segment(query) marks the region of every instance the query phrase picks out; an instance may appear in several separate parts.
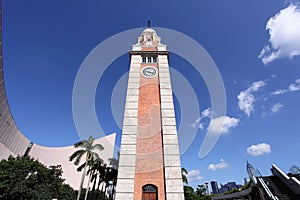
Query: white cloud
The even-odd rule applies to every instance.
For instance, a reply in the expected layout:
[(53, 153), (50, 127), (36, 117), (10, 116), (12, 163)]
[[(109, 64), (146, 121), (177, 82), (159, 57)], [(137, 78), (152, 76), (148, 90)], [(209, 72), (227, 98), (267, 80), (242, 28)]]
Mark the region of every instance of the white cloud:
[(271, 146), (268, 144), (264, 143), (260, 143), (256, 145), (251, 145), (251, 146), (247, 148), (247, 154), (249, 155), (256, 156), (260, 156), (262, 155), (271, 153)]
[(278, 112), (283, 106), (282, 103), (279, 102), (275, 104), (270, 108), (271, 112), (276, 113), (274, 112)]
[(212, 113), (212, 112), (210, 107), (202, 111), (201, 115), (202, 116), (198, 118), (191, 124), (190, 125), (192, 128), (196, 128), (197, 126), (197, 124), (199, 128), (203, 130), (204, 128), (204, 123), (200, 123), (200, 122), (203, 118), (207, 118), (211, 117)]
[(257, 92), (260, 88), (266, 85), (267, 84), (263, 81), (258, 81), (252, 83), (249, 88), (243, 91), (241, 91), (237, 98), (239, 99), (238, 105), (240, 109), (241, 110), (249, 117), (252, 111), (253, 112), (254, 110), (254, 105), (255, 99), (253, 93), (253, 92)]
[(284, 94), (290, 92), (295, 92), (300, 90), (300, 79), (298, 79), (295, 81), (296, 82), (291, 84), (287, 87), (289, 88), (283, 89), (278, 89), (271, 93), (271, 95), (277, 95)]
[(287, 8), (280, 10), (275, 16), (271, 17), (267, 23), (266, 28), (269, 32), (269, 43), (262, 49), (258, 58), (260, 58), (265, 65), (271, 62), (276, 59), (285, 57), (292, 58), (296, 56), (300, 55), (300, 8), (294, 4), (290, 4)]
[(200, 180), (204, 177), (200, 176), (200, 171), (196, 169), (197, 170), (193, 170), (189, 171), (187, 176), (188, 180), (189, 183), (197, 180)]
[(199, 118), (197, 119), (191, 124), (189, 125), (193, 128), (197, 128), (195, 127), (199, 124), (200, 127), (199, 121), (200, 123), (201, 118)]
[(279, 89), (277, 89), (277, 90), (271, 93), (271, 95), (278, 95), (283, 94), (289, 91), (287, 90), (283, 89), (285, 90)]
[(202, 131), (204, 128), (204, 123), (200, 123), (199, 126), (199, 127)]
[(208, 167), (209, 170), (214, 171), (223, 169), (228, 167), (230, 165), (228, 164), (222, 159), (221, 158), (220, 163), (214, 164), (210, 164)]
[[(212, 118), (211, 121), (211, 125), (210, 123), (212, 133), (220, 133), (227, 133), (231, 130), (230, 129), (235, 127), (238, 126), (240, 119), (232, 117), (226, 116), (220, 116), (222, 117)], [(202, 131), (205, 127), (205, 123), (200, 121), (205, 118), (211, 118), (213, 113), (210, 107), (206, 109), (201, 112), (201, 117), (197, 119), (191, 124), (189, 125), (193, 128), (195, 128), (198, 126)]]
[(221, 129), (221, 133), (227, 133), (231, 130), (230, 129), (235, 127), (238, 126), (240, 120), (237, 118), (230, 117), (226, 116), (222, 116), (222, 117), (215, 118), (211, 120), (211, 131), (214, 133), (219, 133)]
[(201, 117), (201, 118), (210, 117), (211, 117), (212, 113), (212, 112), (210, 107), (208, 108), (203, 111), (202, 110)]

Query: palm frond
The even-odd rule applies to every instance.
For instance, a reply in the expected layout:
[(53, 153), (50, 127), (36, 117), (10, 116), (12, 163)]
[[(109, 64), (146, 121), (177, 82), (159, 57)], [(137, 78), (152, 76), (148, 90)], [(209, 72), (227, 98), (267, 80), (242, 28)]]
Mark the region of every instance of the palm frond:
[(86, 162), (84, 162), (84, 163), (80, 165), (77, 169), (78, 173), (79, 172), (85, 167)]
[(85, 143), (84, 139), (83, 141), (80, 141), (74, 144), (74, 147), (77, 148), (83, 146), (84, 142)]
[(79, 164), (82, 157), (85, 153), (85, 151), (83, 150), (79, 151), (82, 153), (78, 154), (78, 156), (77, 156), (75, 161), (74, 164), (77, 165)]
[(83, 152), (85, 151), (83, 150), (79, 150), (75, 151), (69, 158), (69, 161), (73, 161), (74, 157), (75, 158)]
[(187, 179), (188, 172), (185, 168), (181, 168), (182, 178), (183, 183), (189, 184), (188, 183), (188, 177)]
[(97, 149), (101, 151), (105, 149), (104, 148), (101, 144), (97, 144), (93, 145), (91, 149), (93, 149), (91, 150)]
[(182, 166), (181, 171), (181, 172), (186, 174), (187, 176), (188, 172), (185, 168), (183, 168)]
[(92, 152), (93, 156), (95, 159), (96, 160), (101, 163), (102, 163), (105, 161), (101, 158), (100, 158), (98, 154), (94, 152)]
[(93, 138), (95, 137), (89, 136), (88, 141), (91, 145), (95, 139)]
[(108, 161), (109, 159), (109, 164), (112, 165), (114, 165), (118, 163), (118, 160), (115, 158), (109, 158)]

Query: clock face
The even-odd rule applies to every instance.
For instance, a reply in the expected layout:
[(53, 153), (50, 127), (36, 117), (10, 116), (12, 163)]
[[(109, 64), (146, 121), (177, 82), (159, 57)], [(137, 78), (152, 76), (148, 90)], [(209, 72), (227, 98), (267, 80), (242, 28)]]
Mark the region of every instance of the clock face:
[(146, 78), (152, 78), (156, 76), (157, 75), (157, 71), (155, 67), (149, 66), (147, 66), (141, 69), (143, 70), (141, 71), (142, 75)]

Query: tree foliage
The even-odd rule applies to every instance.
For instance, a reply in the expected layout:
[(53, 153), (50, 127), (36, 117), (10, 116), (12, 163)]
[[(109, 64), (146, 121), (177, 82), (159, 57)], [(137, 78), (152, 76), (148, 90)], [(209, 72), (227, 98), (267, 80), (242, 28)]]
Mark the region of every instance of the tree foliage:
[[(87, 173), (91, 178), (90, 180), (92, 184), (92, 191), (90, 195), (89, 193), (88, 199), (99, 199), (100, 196), (100, 199), (112, 199), (114, 198), (115, 186), (116, 186), (118, 170), (113, 167), (110, 167), (105, 163), (96, 160), (90, 163), (89, 164), (89, 169)], [(117, 162), (119, 161), (116, 159), (111, 159), (109, 160), (114, 160)], [(100, 185), (102, 185), (101, 189)]]
[[(197, 187), (195, 192), (194, 189), (194, 188), (190, 186), (186, 185), (184, 187), (184, 192), (185, 200), (208, 200), (211, 198), (207, 195), (203, 194), (206, 190), (205, 186), (203, 185), (198, 185), (198, 187)], [(188, 172), (185, 168), (181, 168), (182, 178), (183, 183), (188, 184), (188, 178), (187, 180)]]
[[(194, 191), (193, 187), (189, 186), (184, 186), (184, 192), (185, 200), (209, 200), (210, 198), (210, 197), (201, 193), (202, 194), (198, 194)], [(199, 185), (198, 186), (199, 188)]]
[(82, 157), (85, 155), (85, 162), (76, 169), (80, 172), (83, 168), (84, 169), (80, 183), (79, 189), (78, 191), (77, 200), (79, 200), (81, 195), (81, 192), (83, 185), (84, 180), (86, 175), (86, 171), (88, 166), (90, 167), (94, 160), (98, 160), (99, 162), (103, 162), (103, 161), (95, 151), (97, 150), (101, 151), (104, 149), (102, 145), (100, 144), (94, 144), (95, 137), (94, 139), (91, 135), (87, 140), (83, 140), (76, 143), (74, 145), (75, 148), (80, 148), (80, 149), (75, 151), (69, 158), (69, 161), (74, 161), (75, 166), (76, 165), (79, 165), (80, 162)]
[(181, 168), (182, 179), (183, 183), (188, 184), (188, 177), (187, 179), (188, 172), (185, 168)]
[(70, 186), (64, 183), (64, 179), (61, 178), (62, 174), (62, 169), (60, 165), (47, 167), (38, 161), (34, 159), (27, 156), (25, 157), (15, 157), (11, 156), (7, 159), (0, 160), (0, 200), (14, 200), (25, 199), (59, 199), (61, 200), (74, 199), (75, 192), (73, 190)]
[(200, 196), (204, 194), (206, 192), (206, 188), (205, 185), (198, 185), (196, 189), (196, 194)]

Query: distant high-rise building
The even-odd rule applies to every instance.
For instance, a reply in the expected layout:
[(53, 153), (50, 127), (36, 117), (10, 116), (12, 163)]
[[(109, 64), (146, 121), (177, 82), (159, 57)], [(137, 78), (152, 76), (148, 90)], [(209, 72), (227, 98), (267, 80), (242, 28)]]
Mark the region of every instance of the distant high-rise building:
[(234, 189), (237, 189), (243, 186), (239, 185), (237, 185), (236, 182), (229, 182), (223, 185), (221, 183), (221, 189), (220, 187), (219, 192), (220, 194), (226, 192), (226, 191), (230, 191)]
[(218, 194), (219, 193), (219, 189), (218, 186), (217, 181), (211, 181), (211, 186), (213, 195), (214, 194)]
[(255, 183), (257, 183), (256, 176), (256, 171), (254, 167), (247, 161), (246, 169), (250, 179)]
[(206, 194), (210, 195), (208, 194), (210, 194), (209, 185), (208, 187), (209, 183), (207, 182), (205, 182)]

